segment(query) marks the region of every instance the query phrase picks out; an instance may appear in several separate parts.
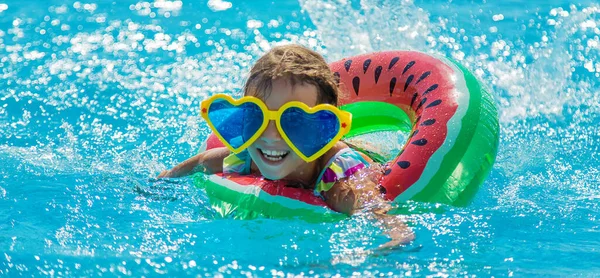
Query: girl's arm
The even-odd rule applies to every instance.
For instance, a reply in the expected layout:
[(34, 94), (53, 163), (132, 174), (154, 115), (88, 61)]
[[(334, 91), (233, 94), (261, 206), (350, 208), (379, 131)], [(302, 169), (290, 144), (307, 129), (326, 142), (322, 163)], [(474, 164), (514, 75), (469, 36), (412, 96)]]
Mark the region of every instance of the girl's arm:
[(221, 147), (208, 150), (192, 157), (172, 168), (172, 169), (163, 171), (157, 178), (175, 178), (190, 175), (199, 172), (207, 174), (219, 173), (223, 171), (223, 161), (231, 152), (225, 147)]
[[(363, 208), (365, 202), (371, 202), (378, 197), (381, 199), (377, 185), (382, 173), (380, 164), (375, 163), (367, 156), (359, 152), (360, 155), (372, 165), (362, 169), (350, 176), (339, 180), (328, 190), (322, 193), (328, 206), (334, 210), (351, 216), (355, 211)], [(339, 141), (323, 156), (322, 163), (321, 168), (327, 167), (331, 158), (344, 149), (349, 147), (345, 142)]]
[(379, 249), (387, 249), (394, 248), (400, 245), (407, 244), (414, 240), (415, 236), (412, 231), (404, 221), (401, 216), (395, 215), (388, 215), (387, 213), (391, 207), (383, 197), (379, 191), (378, 182), (382, 172), (380, 166), (375, 166), (378, 164), (372, 164), (371, 167), (363, 168), (351, 176), (340, 180), (334, 184), (330, 190), (323, 193), (327, 204), (333, 209), (339, 212), (351, 215), (360, 210), (368, 208), (382, 228), (384, 233), (390, 237), (390, 241), (380, 246)]

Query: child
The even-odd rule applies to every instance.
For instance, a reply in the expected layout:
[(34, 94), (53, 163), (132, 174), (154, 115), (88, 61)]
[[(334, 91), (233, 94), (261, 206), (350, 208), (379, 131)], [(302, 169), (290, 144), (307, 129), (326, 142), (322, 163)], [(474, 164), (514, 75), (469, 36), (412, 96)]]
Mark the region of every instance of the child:
[[(253, 142), (242, 151), (236, 154), (232, 152), (226, 147), (211, 149), (192, 157), (171, 169), (160, 174), (157, 178), (169, 178), (186, 176), (198, 172), (209, 174), (222, 172), (246, 174), (255, 173), (272, 180), (285, 180), (291, 185), (315, 190), (333, 210), (350, 215), (362, 208), (379, 204), (385, 204), (377, 183), (382, 173), (381, 167), (364, 155), (354, 150), (342, 141), (338, 141), (315, 160), (306, 159), (313, 151), (306, 155), (299, 151), (302, 147), (291, 147), (280, 133), (274, 121), (270, 120), (266, 128)], [(337, 106), (339, 89), (334, 76), (325, 60), (318, 53), (298, 45), (286, 45), (274, 48), (259, 59), (253, 67), (244, 88), (244, 95), (260, 99), (269, 111), (277, 111), (282, 106), (291, 102), (300, 102), (311, 108), (322, 103)], [(404, 223), (394, 223), (395, 227), (387, 232), (394, 239), (387, 245), (391, 246), (411, 241), (414, 236)], [(252, 129), (253, 123), (245, 121), (243, 127)], [(376, 212), (381, 218), (386, 218), (384, 209)], [(316, 130), (306, 136), (322, 133)], [(279, 123), (285, 124), (282, 118)], [(230, 144), (234, 145), (232, 137)], [(314, 141), (310, 138), (305, 141)]]

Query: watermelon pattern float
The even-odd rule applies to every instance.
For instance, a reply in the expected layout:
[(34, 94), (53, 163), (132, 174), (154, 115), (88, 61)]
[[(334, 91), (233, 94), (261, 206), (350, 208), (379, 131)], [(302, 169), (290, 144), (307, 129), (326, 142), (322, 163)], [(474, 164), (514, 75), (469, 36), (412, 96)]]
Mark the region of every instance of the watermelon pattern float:
[(450, 204), (461, 206), (468, 204), (488, 174), (495, 160), (499, 138), (499, 130), (497, 110), (491, 96), (468, 70), (458, 63), (445, 58), (437, 58), (423, 53), (411, 51), (392, 51), (361, 55), (335, 62), (330, 66), (338, 78), (343, 94), (340, 98), (342, 108), (353, 113), (353, 131), (347, 137), (384, 130), (403, 130), (411, 133), (400, 154), (391, 162), (380, 183), (388, 200), (400, 201), (411, 200)]
[[(396, 158), (388, 162), (386, 170), (380, 182), (386, 198), (396, 202), (411, 200), (464, 206), (470, 202), (488, 174), (495, 160), (499, 138), (499, 127), (496, 107), (491, 96), (468, 70), (461, 65), (446, 58), (440, 58), (413, 51), (391, 51), (360, 55), (332, 63), (330, 67), (339, 81), (341, 109), (351, 112), (353, 116), (352, 128), (345, 138), (381, 131), (403, 131), (410, 135)], [(280, 182), (269, 181), (257, 176), (219, 175), (197, 178), (196, 184), (204, 188), (217, 210), (224, 211), (223, 206), (241, 211), (251, 211), (271, 217), (300, 217), (310, 221), (338, 219), (343, 216), (327, 208), (326, 204), (310, 190), (287, 187)], [(206, 149), (223, 146), (212, 134), (206, 142)]]

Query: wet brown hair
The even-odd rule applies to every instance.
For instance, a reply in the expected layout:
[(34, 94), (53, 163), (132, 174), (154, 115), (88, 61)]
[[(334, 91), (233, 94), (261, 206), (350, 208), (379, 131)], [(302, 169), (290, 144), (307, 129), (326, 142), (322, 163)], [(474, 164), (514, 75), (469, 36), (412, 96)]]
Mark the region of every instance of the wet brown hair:
[(327, 103), (337, 106), (339, 90), (336, 80), (327, 63), (321, 55), (314, 51), (299, 45), (286, 45), (275, 47), (260, 58), (258, 60), (252, 68), (249, 76), (244, 87), (244, 95), (252, 95), (264, 100), (271, 92), (272, 84), (273, 80), (280, 78), (286, 78), (293, 88), (296, 84), (309, 84), (314, 85), (317, 89), (318, 94), (317, 99), (317, 104)]

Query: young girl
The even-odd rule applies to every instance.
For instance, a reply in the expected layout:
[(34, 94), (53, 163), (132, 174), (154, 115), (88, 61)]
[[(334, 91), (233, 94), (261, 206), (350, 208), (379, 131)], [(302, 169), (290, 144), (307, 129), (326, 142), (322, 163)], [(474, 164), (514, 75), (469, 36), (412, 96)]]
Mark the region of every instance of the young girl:
[[(196, 155), (167, 171), (163, 171), (157, 178), (169, 178), (180, 177), (200, 172), (208, 174), (219, 173), (259, 174), (270, 180), (285, 180), (292, 186), (299, 186), (315, 190), (333, 210), (350, 215), (364, 207), (385, 203), (379, 191), (378, 181), (382, 173), (381, 167), (364, 155), (354, 150), (342, 141), (337, 141), (319, 157), (308, 161), (296, 145), (293, 149), (280, 134), (274, 120), (270, 120), (265, 130), (248, 146), (242, 151), (236, 154), (225, 147), (212, 149)], [(270, 111), (277, 111), (283, 106), (291, 102), (300, 102), (310, 107), (325, 103), (337, 107), (339, 90), (336, 80), (327, 63), (318, 53), (298, 45), (287, 45), (274, 48), (259, 59), (253, 67), (244, 88), (244, 95), (260, 99)], [(388, 245), (392, 246), (412, 240), (414, 236), (404, 223), (394, 223), (394, 228), (388, 231), (393, 240)], [(386, 211), (379, 205), (380, 211), (375, 212), (383, 218)], [(315, 130), (313, 134), (319, 134), (326, 130)], [(242, 124), (252, 126), (251, 121)]]

